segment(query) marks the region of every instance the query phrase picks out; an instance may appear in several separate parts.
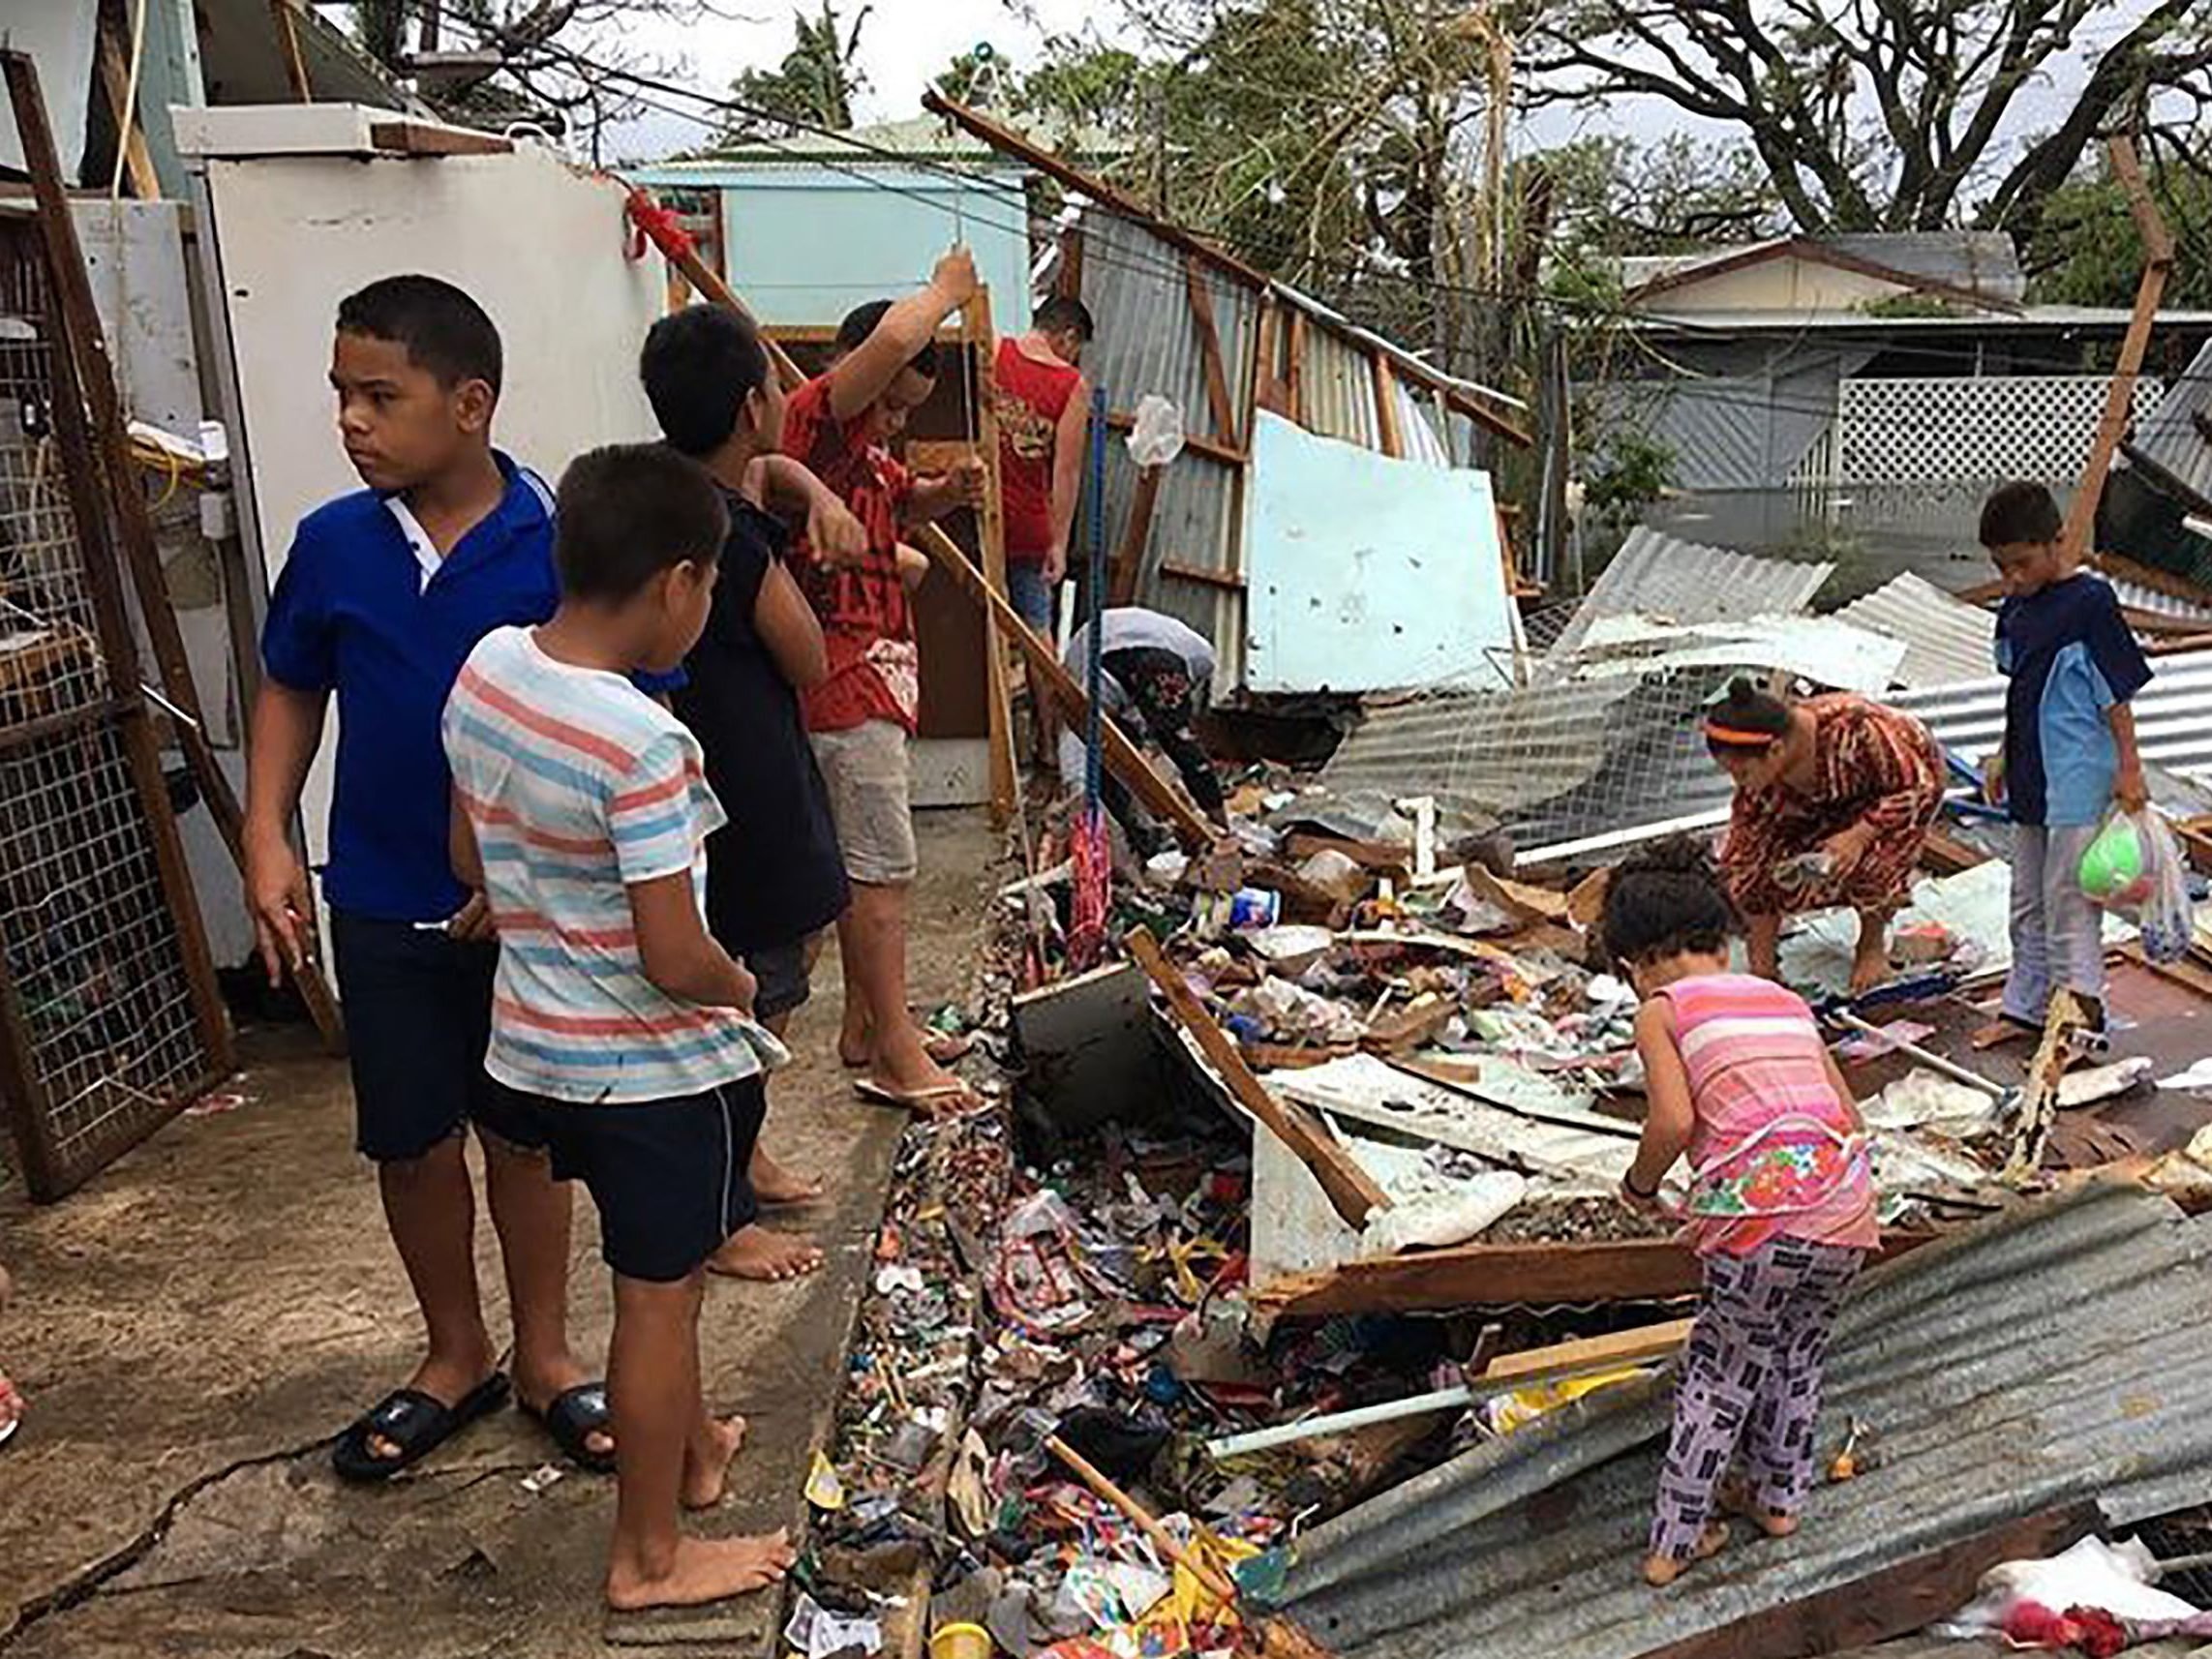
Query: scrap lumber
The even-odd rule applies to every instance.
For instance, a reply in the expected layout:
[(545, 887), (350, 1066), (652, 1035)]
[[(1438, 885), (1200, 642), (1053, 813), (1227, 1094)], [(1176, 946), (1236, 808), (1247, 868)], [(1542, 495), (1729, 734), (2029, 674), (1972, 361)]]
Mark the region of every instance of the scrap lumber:
[(2119, 134), (2108, 141), (2108, 153), (2114, 175), (2121, 181), (2144, 247), (2145, 260), (2134, 306), (2087, 463), (2071, 502), (2062, 533), (2061, 549), (2077, 557), (2088, 549), (2097, 510), (2112, 461), (2128, 426), (2135, 389), (2174, 257), (2173, 239), (2146, 185), (2132, 137)]
[(1517, 1387), (1527, 1382), (1576, 1376), (1670, 1356), (1687, 1341), (1693, 1320), (1680, 1319), (1664, 1323), (1565, 1342), (1496, 1357), (1478, 1375), (1487, 1384), (1509, 1383)]
[(1187, 255), (1184, 261), (1187, 294), (1191, 315), (1201, 347), (1209, 407), (1215, 436), (1224, 442), (1234, 446), (1240, 442), (1237, 421), (1229, 394), (1226, 364), (1205, 272), (1197, 259)]
[(162, 198), (159, 176), (136, 106), (136, 90), (131, 81), (125, 27), (120, 7), (111, 0), (106, 0), (99, 15), (97, 54), (100, 74), (116, 128), (123, 136), (123, 155), (135, 196), (147, 201)]
[(439, 157), (502, 155), (513, 153), (513, 142), (500, 136), (428, 122), (397, 120), (371, 123), (369, 130), (370, 141), (377, 151), (415, 157)]
[(1122, 537), (1109, 563), (1108, 604), (1117, 607), (1132, 605), (1136, 601), (1154, 513), (1167, 468), (1150, 465), (1139, 468), (1129, 515)]
[[(1039, 639), (940, 527), (923, 526), (916, 536), (923, 552), (985, 610), (1015, 644), (1072, 726), (1081, 728), (1088, 720), (1088, 699), (1046, 642)], [(1110, 716), (1101, 715), (1104, 765), (1157, 817), (1166, 823), (1188, 849), (1207, 845), (1215, 833), (1202, 815), (1162, 778)], [(687, 240), (654, 236), (655, 245), (706, 299), (758, 323), (721, 276), (707, 265)], [(763, 334), (763, 342), (778, 377), (786, 387), (797, 387), (806, 377), (780, 345)]]
[[(1693, 1252), (1668, 1239), (1599, 1243), (1531, 1243), (1460, 1246), (1405, 1255), (1354, 1261), (1315, 1273), (1289, 1276), (1252, 1290), (1250, 1300), (1256, 1314), (1268, 1319), (1373, 1312), (1409, 1312), (1536, 1303), (1598, 1303), (1668, 1298), (1694, 1294), (1702, 1280)], [(1879, 1259), (1892, 1259), (1932, 1240), (1937, 1234), (1917, 1230), (1886, 1233)]]
[(1125, 935), (1124, 946), (1162, 991), (1172, 1018), (1194, 1041), (1234, 1099), (1301, 1161), (1316, 1178), (1338, 1215), (1352, 1227), (1362, 1227), (1372, 1212), (1388, 1208), (1391, 1201), (1376, 1181), (1305, 1107), (1276, 1099), (1253, 1072), (1234, 1043), (1212, 1018), (1175, 965), (1168, 961), (1148, 930), (1138, 926)]
[(2003, 1523), (1814, 1595), (1776, 1605), (1645, 1653), (1643, 1659), (1802, 1659), (1867, 1645), (1920, 1630), (1971, 1601), (1984, 1574), (2005, 1561), (2047, 1558), (2103, 1528), (2102, 1515), (2092, 1500)]
[(269, 0), (280, 53), (285, 65), (294, 102), (304, 104), (314, 102), (312, 83), (299, 38), (295, 0)]

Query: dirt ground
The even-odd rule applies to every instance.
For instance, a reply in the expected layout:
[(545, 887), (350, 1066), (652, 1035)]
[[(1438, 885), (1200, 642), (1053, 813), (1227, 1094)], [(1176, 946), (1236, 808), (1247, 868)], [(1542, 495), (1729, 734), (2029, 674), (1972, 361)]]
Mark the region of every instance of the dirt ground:
[[(339, 1485), (323, 1444), (353, 1414), (404, 1378), (418, 1350), (419, 1322), (380, 1222), (373, 1182), (350, 1149), (351, 1102), (344, 1070), (289, 1031), (250, 1041), (238, 1110), (178, 1121), (62, 1205), (0, 1207), (0, 1254), (19, 1283), (0, 1347), (33, 1412), (0, 1464), (0, 1648), (12, 1659), (571, 1659), (615, 1640), (648, 1652), (749, 1656), (772, 1652), (779, 1601), (766, 1596), (678, 1625), (607, 1626), (597, 1590), (612, 1505), (612, 1482), (573, 1472), (534, 1495), (521, 1483), (555, 1455), (543, 1433), (511, 1410), (474, 1429), (411, 1477), (367, 1493)], [(701, 1524), (739, 1532), (802, 1523), (803, 1470), (827, 1430), (901, 1120), (855, 1100), (833, 1053), (840, 999), (833, 950), (792, 1034), (799, 1063), (773, 1086), (768, 1144), (794, 1166), (831, 1177), (831, 1202), (780, 1224), (809, 1225), (832, 1255), (826, 1271), (794, 1286), (713, 1283), (702, 1329), (709, 1401), (748, 1414), (752, 1436), (726, 1504)], [(913, 961), (915, 1000), (924, 1006), (962, 995), (976, 962), (996, 839), (977, 814), (924, 814)], [(603, 1354), (611, 1304), (589, 1199), (579, 1195), (573, 1305), (579, 1352)], [(480, 1217), (481, 1276), (497, 1337), (506, 1315), (487, 1220)], [(121, 1556), (132, 1563), (79, 1598), (89, 1569)]]

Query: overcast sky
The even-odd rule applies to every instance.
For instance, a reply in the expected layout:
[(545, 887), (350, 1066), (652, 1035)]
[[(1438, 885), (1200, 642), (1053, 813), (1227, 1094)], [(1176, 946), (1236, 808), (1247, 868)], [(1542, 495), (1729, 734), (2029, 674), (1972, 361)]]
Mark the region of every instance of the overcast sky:
[[(985, 40), (1020, 68), (1035, 62), (1045, 31), (1077, 33), (1110, 8), (1094, 0), (1035, 0), (1031, 7), (1043, 29), (1024, 24), (1001, 0), (877, 0), (862, 28), (861, 64), (868, 83), (857, 112), (863, 121), (897, 119), (921, 113), (920, 100), (927, 84), (959, 53)], [(690, 24), (659, 20), (630, 25), (622, 35), (631, 50), (660, 58), (677, 81), (720, 93), (743, 70), (776, 68), (794, 42), (794, 0), (712, 0), (727, 18), (706, 17)], [(651, 115), (621, 136), (618, 147), (626, 151), (670, 150), (697, 145), (702, 130), (692, 123)], [(839, 0), (837, 12), (848, 27), (861, 9), (853, 0)], [(800, 0), (811, 16), (820, 0)]]

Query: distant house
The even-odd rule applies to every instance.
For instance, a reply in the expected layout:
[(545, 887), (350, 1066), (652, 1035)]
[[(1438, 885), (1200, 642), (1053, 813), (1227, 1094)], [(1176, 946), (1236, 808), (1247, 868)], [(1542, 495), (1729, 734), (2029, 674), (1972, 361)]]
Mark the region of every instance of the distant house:
[[(1595, 395), (1602, 425), (1650, 437), (1668, 452), (1671, 494), (1646, 516), (1703, 543), (1773, 549), (1814, 540), (1857, 543), (1870, 578), (1908, 568), (1954, 588), (1982, 579), (1973, 534), (1976, 504), (1995, 480), (2022, 476), (2044, 480), (2063, 495), (2080, 470), (2107, 392), (2105, 365), (2128, 324), (2127, 310), (2025, 304), (2027, 284), (2009, 234), (1962, 231), (1782, 238), (1697, 255), (1622, 260), (1622, 303), (1637, 348), (1635, 369)], [(2212, 313), (2164, 314), (2135, 412), (2147, 415), (2163, 395), (2162, 366), (2176, 366), (2212, 335)]]

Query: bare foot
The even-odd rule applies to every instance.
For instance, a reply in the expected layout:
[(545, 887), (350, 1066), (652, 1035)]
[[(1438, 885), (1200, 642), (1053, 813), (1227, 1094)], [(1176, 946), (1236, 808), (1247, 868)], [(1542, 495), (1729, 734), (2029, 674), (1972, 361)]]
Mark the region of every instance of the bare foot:
[(1856, 996), (1871, 990), (1885, 982), (1892, 975), (1886, 946), (1877, 940), (1870, 948), (1863, 945), (1855, 951), (1849, 983), (1850, 993)]
[(1691, 1567), (1717, 1554), (1729, 1542), (1729, 1530), (1725, 1523), (1713, 1523), (1707, 1527), (1687, 1558), (1682, 1559), (1660, 1554), (1651, 1554), (1646, 1558), (1643, 1571), (1647, 1584), (1655, 1588), (1667, 1587)]
[(2037, 1030), (2009, 1016), (2002, 1016), (1976, 1029), (1970, 1037), (1970, 1047), (1976, 1051), (1985, 1051), (2038, 1036)]
[(609, 1606), (618, 1611), (706, 1605), (758, 1591), (783, 1581), (797, 1556), (783, 1529), (772, 1534), (711, 1540), (680, 1538), (666, 1571), (650, 1575), (636, 1562), (623, 1560), (620, 1553), (610, 1566), (604, 1592)]
[(805, 1237), (770, 1230), (755, 1223), (740, 1229), (708, 1260), (711, 1273), (756, 1282), (785, 1282), (809, 1275), (824, 1265), (824, 1253)]
[(686, 1446), (681, 1500), (687, 1509), (704, 1510), (717, 1506), (726, 1492), (728, 1468), (743, 1445), (747, 1427), (746, 1420), (740, 1415), (706, 1422), (706, 1444), (696, 1438)]
[(1748, 1493), (1742, 1486), (1730, 1485), (1721, 1491), (1719, 1501), (1727, 1511), (1757, 1525), (1766, 1536), (1774, 1539), (1786, 1538), (1795, 1534), (1799, 1528), (1799, 1518), (1793, 1514), (1768, 1509), (1755, 1503)]
[(820, 1177), (804, 1177), (789, 1169), (757, 1144), (747, 1172), (755, 1193), (761, 1203), (774, 1205), (802, 1205), (818, 1201), (826, 1194), (826, 1182)]

